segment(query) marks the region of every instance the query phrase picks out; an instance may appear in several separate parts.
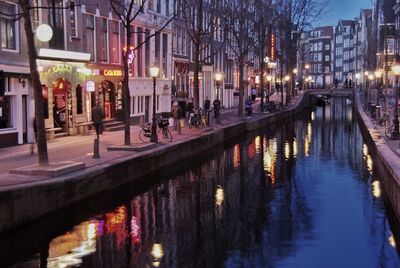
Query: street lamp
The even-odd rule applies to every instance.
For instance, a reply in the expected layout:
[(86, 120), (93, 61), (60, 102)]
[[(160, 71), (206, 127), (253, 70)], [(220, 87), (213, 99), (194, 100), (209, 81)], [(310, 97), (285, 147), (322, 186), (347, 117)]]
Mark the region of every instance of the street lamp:
[(393, 130), (391, 134), (391, 138), (392, 140), (400, 138), (399, 127), (398, 108), (398, 87), (400, 71), (400, 65), (397, 64), (391, 67), (393, 74), (394, 72), (395, 78), (395, 84), (396, 82), (395, 89), (395, 106), (394, 117), (393, 122), (394, 126)]
[(355, 76), (356, 79), (355, 84), (356, 82), (355, 87), (357, 91), (357, 86), (359, 85), (357, 85), (359, 80), (361, 76), (360, 73), (356, 73)]
[(151, 137), (150, 141), (153, 142), (157, 142), (158, 140), (157, 134), (156, 132), (157, 128), (156, 119), (156, 79), (159, 75), (160, 68), (156, 65), (155, 64), (151, 66), (149, 70), (150, 71), (150, 75), (153, 79), (153, 111), (152, 120), (151, 133)]
[(223, 74), (221, 73), (215, 73), (215, 78), (217, 90), (217, 99), (221, 99), (219, 97), (219, 93), (221, 85), (221, 83), (223, 79)]
[(380, 79), (382, 76), (382, 72), (381, 70), (377, 70), (374, 72), (376, 79), (375, 85), (376, 89), (376, 100), (377, 100), (376, 102), (379, 106), (379, 101), (380, 85)]

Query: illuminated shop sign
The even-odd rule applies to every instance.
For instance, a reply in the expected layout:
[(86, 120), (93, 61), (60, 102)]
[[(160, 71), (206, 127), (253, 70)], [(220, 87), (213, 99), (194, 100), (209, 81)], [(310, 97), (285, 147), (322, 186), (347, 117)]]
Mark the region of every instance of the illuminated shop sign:
[(106, 69), (102, 71), (102, 74), (105, 76), (122, 76), (122, 70), (110, 70)]
[(93, 81), (87, 81), (86, 84), (86, 91), (89, 92), (94, 92), (95, 90), (95, 82)]

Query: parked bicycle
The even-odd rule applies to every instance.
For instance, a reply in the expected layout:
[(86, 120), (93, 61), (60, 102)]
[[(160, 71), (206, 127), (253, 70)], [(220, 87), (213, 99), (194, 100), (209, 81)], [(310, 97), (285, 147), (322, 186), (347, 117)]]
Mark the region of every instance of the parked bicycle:
[(385, 133), (386, 137), (390, 139), (393, 131), (394, 131), (394, 124), (391, 125), (385, 129)]
[[(157, 122), (158, 130), (156, 136), (157, 134), (157, 141), (159, 136), (168, 141), (168, 142), (172, 142), (173, 137), (171, 132), (168, 127), (169, 123), (168, 119), (162, 118), (161, 118), (157, 120)], [(139, 139), (143, 142), (150, 142), (151, 138), (151, 123), (147, 123), (146, 125), (140, 128), (139, 133)]]
[(205, 127), (205, 123), (203, 119), (202, 113), (202, 109), (200, 108), (198, 108), (197, 111), (191, 112), (189, 115), (188, 124), (189, 128), (195, 127), (196, 128), (203, 128)]

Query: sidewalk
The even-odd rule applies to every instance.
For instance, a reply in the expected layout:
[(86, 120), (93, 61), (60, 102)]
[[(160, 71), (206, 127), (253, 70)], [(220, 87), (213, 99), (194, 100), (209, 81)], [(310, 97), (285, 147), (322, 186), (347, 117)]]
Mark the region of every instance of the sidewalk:
[[(113, 132), (105, 132), (100, 137), (100, 159), (92, 159), (95, 135), (94, 131), (90, 131), (88, 136), (70, 136), (58, 138), (47, 142), (48, 150), (49, 162), (53, 164), (64, 161), (76, 161), (85, 163), (86, 168), (104, 164), (118, 158), (130, 155), (134, 155), (137, 152), (115, 151), (108, 151), (106, 147), (124, 144), (124, 130)], [(30, 154), (30, 143), (22, 145), (4, 148), (0, 148), (0, 187), (10, 186), (14, 186), (45, 179), (50, 179), (37, 176), (28, 176), (9, 174), (9, 170), (20, 167), (37, 164), (37, 154)], [(213, 113), (210, 114), (210, 127), (218, 128), (238, 120), (237, 115), (237, 107), (227, 109), (221, 109), (221, 124), (216, 125)], [(203, 129), (188, 128), (187, 126), (182, 129), (182, 135), (178, 135), (170, 126), (170, 130), (172, 131), (173, 139), (172, 143), (181, 141), (196, 136), (200, 136), (205, 133)], [(131, 126), (131, 141), (132, 145), (139, 144), (143, 144), (139, 139), (138, 134), (141, 126)], [(160, 139), (159, 144), (168, 143)], [(257, 99), (255, 106), (259, 101)]]

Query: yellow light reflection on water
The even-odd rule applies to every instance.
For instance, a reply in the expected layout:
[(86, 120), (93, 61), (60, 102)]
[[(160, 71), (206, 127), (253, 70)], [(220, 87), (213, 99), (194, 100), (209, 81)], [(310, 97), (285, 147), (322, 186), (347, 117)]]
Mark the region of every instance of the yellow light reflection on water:
[(236, 144), (233, 149), (233, 157), (234, 167), (239, 167), (240, 165), (240, 148), (239, 144)]
[(152, 247), (151, 254), (154, 259), (152, 264), (153, 264), (154, 267), (159, 267), (160, 265), (160, 261), (164, 255), (163, 247), (162, 244), (155, 243)]
[(363, 156), (365, 156), (365, 158), (368, 154), (368, 148), (366, 144), (363, 144)]
[(312, 134), (312, 126), (310, 122), (307, 124), (307, 134), (310, 138), (311, 140)]
[(54, 239), (50, 242), (49, 249), (49, 256), (47, 262), (47, 267), (70, 267), (77, 266), (83, 263), (82, 259), (86, 256), (91, 254), (96, 251), (96, 241), (98, 221), (95, 222), (84, 222), (76, 227), (71, 231), (65, 234)]
[(311, 120), (314, 121), (315, 119), (315, 113), (313, 110), (311, 113)]
[(372, 174), (373, 170), (373, 161), (371, 155), (368, 154), (367, 156), (366, 163), (368, 171)]
[(379, 198), (381, 195), (381, 191), (380, 182), (378, 181), (373, 181), (372, 184), (372, 192), (375, 198)]
[(310, 145), (311, 141), (309, 140), (311, 140), (309, 136), (307, 135), (306, 134), (304, 145), (304, 150), (305, 156), (309, 156), (310, 154)]
[(290, 146), (289, 142), (286, 142), (285, 145), (284, 154), (285, 152), (285, 158), (287, 161), (290, 157)]
[(394, 237), (392, 233), (390, 233), (390, 235), (388, 239), (390, 245), (394, 248), (396, 248), (396, 243)]
[(297, 146), (297, 141), (295, 138), (293, 141), (293, 157), (296, 158), (297, 156), (297, 148), (298, 144)]
[(224, 188), (223, 190), (222, 186), (218, 185), (216, 191), (215, 198), (217, 207), (218, 206), (222, 206), (222, 205), (224, 201)]
[(261, 144), (261, 140), (260, 136), (257, 136), (255, 139), (255, 147), (256, 153), (259, 153), (260, 152)]

